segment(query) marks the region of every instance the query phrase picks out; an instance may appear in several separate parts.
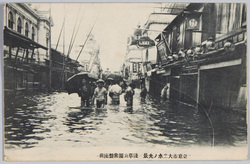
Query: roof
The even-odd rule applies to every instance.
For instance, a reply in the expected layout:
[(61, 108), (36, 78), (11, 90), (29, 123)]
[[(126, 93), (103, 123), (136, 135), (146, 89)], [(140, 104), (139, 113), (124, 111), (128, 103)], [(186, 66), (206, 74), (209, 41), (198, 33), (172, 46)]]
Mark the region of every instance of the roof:
[(184, 10), (189, 3), (164, 3), (160, 6), (162, 7), (157, 7), (155, 8), (160, 8), (160, 10), (156, 10), (156, 12), (150, 14), (148, 19), (144, 26), (145, 29), (144, 29), (143, 33), (148, 33), (148, 36), (151, 38), (155, 39), (162, 31), (165, 27), (169, 25), (176, 16), (177, 15)]
[[(182, 22), (185, 17), (185, 14), (188, 12), (192, 12), (200, 8), (205, 4), (203, 3), (190, 3), (182, 12), (175, 17), (171, 23), (167, 26), (166, 27), (163, 31), (168, 31), (173, 27), (181, 22)], [(161, 34), (159, 34), (156, 38), (156, 39), (161, 37)]]
[(31, 49), (36, 48), (41, 48), (47, 50), (48, 48), (40, 44), (25, 36), (13, 30), (6, 27), (4, 29), (4, 45), (10, 46), (13, 47), (18, 47)]

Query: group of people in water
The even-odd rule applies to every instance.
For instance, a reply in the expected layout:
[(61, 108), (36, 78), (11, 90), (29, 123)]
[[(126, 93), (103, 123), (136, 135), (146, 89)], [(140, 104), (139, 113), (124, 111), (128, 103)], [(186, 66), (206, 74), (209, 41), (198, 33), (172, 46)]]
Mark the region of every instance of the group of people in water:
[[(81, 98), (81, 106), (84, 107), (89, 107), (94, 105), (95, 103), (97, 108), (104, 108), (104, 105), (108, 104), (107, 103), (108, 95), (111, 99), (111, 104), (114, 105), (119, 105), (120, 103), (120, 96), (123, 92), (124, 94), (124, 99), (126, 102), (127, 107), (131, 107), (132, 109), (133, 104), (133, 100), (135, 85), (131, 83), (127, 85), (125, 81), (118, 81), (111, 79), (109, 79), (105, 82), (104, 80), (100, 79), (95, 82), (90, 80), (84, 79), (82, 79), (82, 84), (80, 88), (79, 87), (79, 92), (78, 94)], [(141, 97), (145, 97), (143, 98), (145, 99), (147, 92), (147, 90), (143, 89), (143, 94), (141, 91)]]
[[(120, 104), (120, 100), (121, 94), (125, 93), (124, 94), (124, 99), (128, 108), (132, 108), (133, 104), (133, 97), (135, 93), (134, 88), (135, 90), (135, 85), (134, 83), (130, 83), (128, 84), (124, 81), (118, 81), (110, 78), (105, 81), (101, 79), (95, 81), (88, 79), (82, 79), (82, 83), (78, 94), (81, 98), (81, 107), (89, 107), (94, 105), (95, 103), (97, 108), (104, 108), (104, 105), (108, 104), (107, 103), (108, 97), (110, 97), (112, 106), (113, 105), (118, 105)], [(144, 103), (148, 92), (144, 84), (142, 82), (141, 87), (140, 95), (141, 99), (141, 102)], [(164, 103), (166, 102), (168, 93), (167, 94), (168, 89), (168, 85), (166, 85), (162, 88), (161, 95), (161, 102)]]

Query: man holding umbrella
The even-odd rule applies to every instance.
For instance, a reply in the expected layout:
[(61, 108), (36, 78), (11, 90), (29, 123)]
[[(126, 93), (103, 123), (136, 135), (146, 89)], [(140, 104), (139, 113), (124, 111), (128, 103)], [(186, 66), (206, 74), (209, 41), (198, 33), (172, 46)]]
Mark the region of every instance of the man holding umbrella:
[(102, 107), (103, 109), (104, 105), (105, 104), (106, 104), (107, 91), (104, 87), (104, 81), (101, 79), (100, 79), (95, 83), (97, 83), (97, 87), (95, 89), (94, 94), (92, 100), (92, 104), (94, 104), (94, 100), (96, 99), (96, 102), (97, 108), (101, 108)]
[(89, 83), (86, 79), (82, 79), (82, 87), (79, 89), (81, 98), (81, 106), (84, 107), (89, 107), (90, 103), (89, 100), (91, 97), (91, 92), (90, 88), (91, 90)]

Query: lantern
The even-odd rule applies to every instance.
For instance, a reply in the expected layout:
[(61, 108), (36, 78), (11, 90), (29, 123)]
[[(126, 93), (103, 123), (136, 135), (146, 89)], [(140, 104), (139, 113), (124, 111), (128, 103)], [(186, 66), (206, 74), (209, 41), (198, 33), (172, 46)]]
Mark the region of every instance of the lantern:
[(195, 47), (194, 51), (196, 55), (204, 54), (203, 53), (203, 49), (201, 45), (199, 44)]
[(174, 61), (172, 56), (168, 56), (167, 59), (168, 63), (172, 63)]
[(224, 48), (226, 52), (231, 51), (231, 52), (235, 50), (235, 45), (233, 44), (233, 40), (232, 39), (228, 39), (226, 43), (224, 44)]
[(194, 54), (193, 49), (189, 49), (187, 52), (188, 57), (190, 57), (194, 56)]
[(178, 55), (180, 60), (185, 58), (186, 55), (183, 49), (180, 49), (180, 52), (179, 50)]
[(212, 51), (210, 50), (215, 50), (215, 43), (213, 38), (211, 37), (207, 40), (206, 45), (207, 50)]
[(177, 61), (178, 59), (179, 58), (177, 53), (175, 51), (172, 56), (174, 61)]
[(199, 43), (194, 49), (194, 59), (197, 59), (202, 53), (203, 55), (203, 48)]

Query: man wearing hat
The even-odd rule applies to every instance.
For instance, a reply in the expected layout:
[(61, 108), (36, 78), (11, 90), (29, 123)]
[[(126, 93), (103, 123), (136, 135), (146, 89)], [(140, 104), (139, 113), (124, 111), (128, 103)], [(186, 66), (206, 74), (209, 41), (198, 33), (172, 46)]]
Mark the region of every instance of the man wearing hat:
[(97, 83), (97, 87), (95, 89), (92, 101), (92, 104), (94, 104), (94, 100), (96, 99), (96, 104), (98, 109), (99, 108), (104, 107), (104, 103), (105, 105), (106, 103), (107, 91), (104, 87), (104, 81), (101, 79), (100, 79), (95, 83)]

